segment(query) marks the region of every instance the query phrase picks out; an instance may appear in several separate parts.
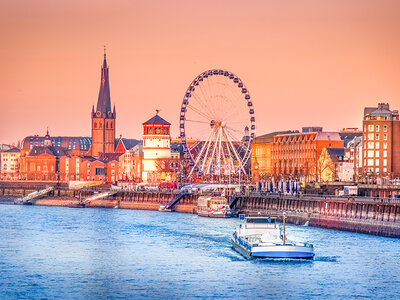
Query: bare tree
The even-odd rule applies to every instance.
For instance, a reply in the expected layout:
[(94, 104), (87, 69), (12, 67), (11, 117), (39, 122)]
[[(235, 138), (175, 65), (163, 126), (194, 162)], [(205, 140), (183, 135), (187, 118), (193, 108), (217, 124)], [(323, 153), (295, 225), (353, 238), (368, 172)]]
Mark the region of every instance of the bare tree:
[(322, 179), (322, 178), (325, 173), (329, 174), (329, 172), (332, 176), (331, 180), (333, 181), (335, 179), (336, 173), (336, 168), (335, 164), (332, 159), (329, 155), (326, 149), (327, 148), (324, 148), (321, 153), (317, 161), (317, 180), (319, 183)]

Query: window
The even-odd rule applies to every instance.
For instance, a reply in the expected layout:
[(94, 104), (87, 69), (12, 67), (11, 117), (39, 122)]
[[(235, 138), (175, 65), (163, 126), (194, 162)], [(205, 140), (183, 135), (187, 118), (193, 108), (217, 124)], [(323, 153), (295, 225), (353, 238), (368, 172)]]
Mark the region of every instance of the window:
[(375, 151), (375, 157), (379, 158), (379, 153), (380, 155), (379, 151)]
[(384, 142), (383, 145), (383, 149), (387, 149), (387, 142)]
[(384, 159), (383, 162), (383, 166), (387, 166), (387, 159)]
[(374, 160), (372, 159), (368, 159), (368, 166), (373, 166), (374, 164)]
[(374, 140), (374, 134), (373, 133), (369, 133), (368, 136), (368, 140)]
[(94, 122), (94, 127), (96, 130), (97, 126), (97, 122)]
[(368, 142), (368, 149), (373, 149), (374, 147), (374, 142)]
[(379, 159), (376, 159), (375, 161), (375, 165), (378, 166), (379, 166)]
[(378, 149), (380, 148), (380, 142), (376, 142), (375, 144), (375, 148)]
[(385, 132), (387, 132), (388, 126), (386, 125), (384, 125), (383, 130)]
[(375, 131), (378, 132), (379, 132), (380, 128), (380, 126), (378, 125), (375, 126)]
[(383, 137), (384, 140), (387, 140), (387, 134), (385, 133)]
[(115, 164), (113, 162), (111, 165), (111, 168), (115, 168)]
[(376, 134), (376, 140), (379, 140), (380, 138), (379, 134)]
[(370, 158), (374, 157), (374, 151), (370, 150), (368, 152), (368, 158)]
[(383, 157), (385, 157), (386, 159), (387, 155), (387, 150), (384, 150), (383, 153)]
[(383, 172), (386, 173), (387, 173), (387, 168), (383, 168)]
[(368, 131), (373, 132), (374, 130), (374, 125), (368, 125)]
[(105, 173), (105, 169), (103, 168), (96, 168), (95, 171), (95, 175), (104, 175)]

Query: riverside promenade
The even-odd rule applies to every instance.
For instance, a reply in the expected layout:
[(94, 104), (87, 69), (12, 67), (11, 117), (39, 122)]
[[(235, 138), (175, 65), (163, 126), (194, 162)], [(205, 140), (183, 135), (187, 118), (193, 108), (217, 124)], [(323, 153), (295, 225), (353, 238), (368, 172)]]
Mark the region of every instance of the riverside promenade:
[[(400, 199), (357, 197), (341, 197), (318, 195), (300, 195), (294, 196), (286, 195), (252, 193), (247, 195), (236, 195), (230, 207), (239, 214), (277, 216), (279, 220), (283, 210), (287, 212), (287, 221), (294, 224), (311, 226), (391, 237), (400, 237)], [(129, 191), (121, 190), (107, 198), (92, 200), (87, 203), (85, 207), (98, 207), (128, 209), (158, 210), (161, 205), (166, 205), (179, 194), (180, 190)], [(67, 206), (78, 203), (97, 192), (96, 190), (70, 190), (59, 185), (58, 189), (53, 190), (47, 196), (33, 200), (31, 204), (47, 206)], [(31, 185), (23, 186), (3, 186), (0, 189), (1, 203), (13, 203), (13, 198), (22, 197), (38, 189), (33, 189)], [(174, 212), (197, 213), (197, 194), (186, 194), (174, 207)]]

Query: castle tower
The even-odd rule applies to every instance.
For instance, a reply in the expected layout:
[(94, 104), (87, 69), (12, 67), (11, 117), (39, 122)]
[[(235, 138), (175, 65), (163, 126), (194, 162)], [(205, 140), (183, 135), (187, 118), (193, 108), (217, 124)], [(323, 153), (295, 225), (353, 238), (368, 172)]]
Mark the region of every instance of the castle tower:
[(167, 160), (171, 158), (170, 141), (171, 140), (170, 133), (170, 126), (171, 124), (159, 116), (157, 111), (156, 115), (147, 121), (143, 123), (143, 167), (142, 178), (143, 182), (153, 182), (156, 181), (154, 177), (158, 171), (157, 164), (157, 160)]
[(92, 144), (88, 154), (99, 158), (100, 153), (113, 153), (115, 149), (115, 124), (116, 118), (115, 105), (112, 112), (111, 109), (110, 90), (109, 81), (109, 70), (106, 59), (106, 54), (104, 49), (104, 60), (101, 69), (101, 81), (96, 111), (92, 106)]

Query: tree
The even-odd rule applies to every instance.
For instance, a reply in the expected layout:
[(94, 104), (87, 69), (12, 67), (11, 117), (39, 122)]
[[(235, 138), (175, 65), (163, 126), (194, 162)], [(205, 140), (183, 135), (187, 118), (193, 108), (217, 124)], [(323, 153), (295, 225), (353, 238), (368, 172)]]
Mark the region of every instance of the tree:
[(317, 180), (318, 182), (323, 181), (334, 181), (334, 180), (336, 176), (336, 167), (334, 162), (328, 153), (326, 148), (324, 148), (321, 153), (318, 159), (317, 164)]

